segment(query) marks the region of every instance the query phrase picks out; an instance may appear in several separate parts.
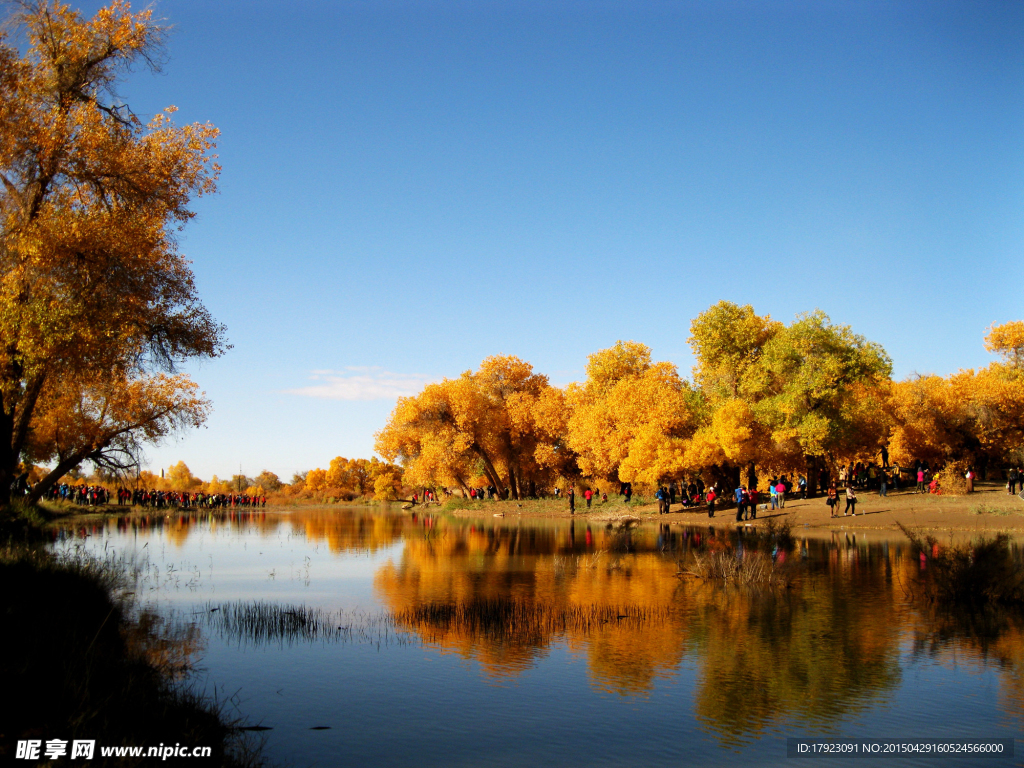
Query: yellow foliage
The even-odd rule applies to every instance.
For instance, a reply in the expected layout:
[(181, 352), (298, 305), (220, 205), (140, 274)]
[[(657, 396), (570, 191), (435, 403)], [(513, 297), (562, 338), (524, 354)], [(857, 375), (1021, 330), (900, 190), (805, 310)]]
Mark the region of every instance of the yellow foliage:
[(567, 444), (578, 456), (578, 465), (584, 475), (594, 478), (651, 484), (682, 470), (687, 438), (691, 435), (696, 425), (687, 401), (688, 387), (680, 378), (675, 367), (669, 363), (650, 363), (650, 350), (640, 343), (619, 341), (615, 347), (591, 355), (587, 365), (588, 377), (583, 385), (571, 385), (565, 392), (570, 414), (567, 425)]
[(459, 486), (464, 488), (480, 474), (503, 495), (507, 491), (517, 498), (546, 483), (573, 461), (562, 443), (561, 395), (549, 385), (547, 377), (533, 373), (531, 365), (511, 355), (485, 358), (477, 372), (466, 371), (460, 378), (427, 385), (417, 397), (400, 398), (385, 428), (376, 434), (376, 451), (389, 461), (401, 463), (405, 470), (405, 483), (416, 487)]
[(1019, 320), (1000, 325), (993, 324), (985, 338), (985, 350), (999, 354), (1005, 362), (1017, 370), (1024, 372), (1024, 322)]
[(310, 491), (314, 493), (322, 492), (327, 486), (327, 472), (319, 467), (308, 472), (305, 481), (305, 487)]
[[(62, 450), (84, 451), (109, 420), (100, 408), (83, 417), (79, 402), (109, 401), (134, 414), (147, 410), (144, 401), (130, 405), (100, 389), (115, 387), (127, 396), (142, 389), (160, 389), (165, 383), (149, 377), (156, 364), (213, 356), (224, 351), (223, 328), (214, 322), (198, 298), (188, 263), (178, 251), (176, 233), (194, 214), (188, 207), (193, 197), (213, 192), (219, 169), (212, 154), (218, 131), (209, 124), (174, 126), (169, 107), (146, 126), (129, 109), (108, 99), (131, 65), (150, 61), (160, 46), (162, 33), (148, 10), (133, 14), (127, 3), (115, 0), (87, 20), (64, 5), (44, 0), (19, 4), (0, 32), (0, 240), (0, 422), (8, 439), (0, 442), (0, 505), (5, 501), (11, 473), (24, 449), (51, 454), (63, 465)], [(49, 420), (61, 398), (69, 409), (71, 435), (61, 434)], [(122, 433), (143, 443), (162, 431), (158, 414), (146, 421), (155, 427)], [(12, 30), (23, 32), (26, 45), (22, 54), (8, 37)]]
[(928, 460), (934, 467), (958, 458), (977, 465), (1000, 460), (1024, 441), (1024, 378), (1005, 375), (1001, 365), (995, 364), (980, 371), (964, 370), (947, 378), (931, 375), (894, 383), (890, 399), (893, 426), (890, 455), (899, 463), (908, 464), (917, 459)]

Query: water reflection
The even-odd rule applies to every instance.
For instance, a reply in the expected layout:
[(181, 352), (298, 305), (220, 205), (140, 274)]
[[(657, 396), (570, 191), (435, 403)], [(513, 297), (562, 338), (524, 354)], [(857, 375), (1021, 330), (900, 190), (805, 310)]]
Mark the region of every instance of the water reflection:
[[(999, 705), (1018, 725), (1024, 715), (1024, 622), (1001, 614), (969, 617), (940, 614), (912, 598), (914, 582), (927, 565), (899, 540), (836, 532), (825, 538), (798, 538), (790, 544), (731, 527), (696, 528), (662, 525), (628, 526), (564, 521), (475, 520), (364, 509), (302, 509), (290, 512), (200, 512), (127, 518), (62, 534), (162, 535), (182, 548), (194, 533), (227, 531), (246, 536), (297, 537), (340, 554), (384, 551), (401, 542), (392, 559), (375, 564), (371, 583), (382, 613), (364, 618), (379, 636), (389, 631), (439, 652), (474, 660), (493, 681), (516, 679), (561, 645), (584, 660), (592, 689), (615, 696), (648, 698), (661, 681), (677, 678), (684, 667), (695, 672), (691, 714), (723, 746), (739, 748), (783, 724), (804, 726), (824, 735), (859, 712), (891, 706), (908, 664), (919, 662), (999, 669)], [(261, 610), (276, 623), (273, 631), (228, 612), (206, 622), (209, 628), (251, 642), (350, 642), (353, 623), (303, 612), (305, 608), (264, 603)], [(792, 570), (789, 589), (722, 588), (684, 575), (692, 552), (710, 550), (741, 558), (760, 552)]]

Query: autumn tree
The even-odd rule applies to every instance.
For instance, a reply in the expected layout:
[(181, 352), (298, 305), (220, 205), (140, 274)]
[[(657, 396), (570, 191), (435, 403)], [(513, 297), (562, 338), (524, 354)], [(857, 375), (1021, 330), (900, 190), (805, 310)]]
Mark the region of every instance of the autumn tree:
[(496, 356), (485, 359), (477, 372), (468, 371), (458, 378), (427, 385), (418, 396), (400, 398), (385, 428), (376, 435), (376, 451), (388, 461), (401, 463), (407, 485), (431, 487), (456, 485), (466, 489), (468, 481), (477, 474), (483, 475), (502, 497), (507, 495), (517, 498), (534, 493), (537, 485), (550, 478), (552, 468), (558, 464), (555, 455), (564, 450), (549, 419), (553, 396), (547, 377), (533, 373), (531, 365), (513, 356)]
[(991, 326), (985, 338), (985, 350), (996, 353), (1003, 359), (1003, 363), (1014, 371), (1024, 375), (1024, 321), (1015, 321), (1004, 324)]
[(989, 464), (1010, 460), (1024, 442), (1024, 368), (1021, 363), (1024, 346), (1024, 323), (1019, 321), (991, 328), (985, 340), (985, 347), (1003, 358), (978, 371), (966, 369), (944, 378), (936, 375), (915, 376), (893, 385), (889, 405), (892, 422), (891, 452), (895, 461), (908, 464), (920, 458), (937, 467), (952, 462), (965, 463), (978, 469), (983, 477)]
[(701, 397), (697, 418), (700, 426), (687, 452), (686, 463), (691, 467), (713, 469), (712, 474), (727, 475), (734, 486), (739, 480), (736, 470), (746, 467), (748, 485), (756, 486), (756, 466), (783, 464), (769, 430), (754, 414), (751, 382), (757, 381), (763, 364), (763, 348), (785, 326), (767, 316), (758, 316), (751, 305), (742, 306), (723, 300), (712, 306), (692, 321), (689, 342), (695, 355), (694, 380)]
[(584, 475), (601, 479), (655, 485), (666, 477), (680, 474), (685, 467), (684, 456), (695, 427), (692, 389), (679, 376), (675, 366), (669, 363), (652, 363), (650, 349), (643, 344), (619, 341), (614, 347), (589, 355), (585, 383), (569, 385), (565, 394), (570, 413), (567, 424), (567, 444), (578, 456), (578, 465)]
[(755, 482), (754, 466), (806, 468), (810, 493), (814, 492), (818, 469), (826, 462), (876, 452), (884, 440), (886, 425), (884, 406), (892, 364), (881, 347), (852, 332), (849, 327), (834, 325), (820, 310), (799, 317), (789, 326), (755, 314), (752, 307), (721, 301), (692, 321), (690, 342), (698, 362), (693, 374), (705, 401), (700, 426), (686, 458), (690, 465), (726, 464), (747, 466), (749, 483)]
[(810, 489), (813, 494), (818, 469), (828, 460), (858, 455), (871, 456), (879, 450), (885, 439), (884, 403), (891, 374), (891, 361), (882, 347), (853, 332), (848, 326), (833, 324), (825, 313), (818, 310), (798, 317), (792, 324), (778, 330), (762, 349), (760, 362), (754, 372), (745, 378), (742, 390), (758, 420), (769, 428), (777, 450), (799, 452), (805, 459)]
[[(224, 351), (223, 328), (214, 322), (199, 300), (188, 263), (178, 251), (175, 232), (194, 215), (188, 206), (192, 197), (213, 192), (219, 169), (211, 154), (218, 131), (209, 125), (174, 126), (171, 107), (145, 124), (113, 95), (118, 81), (133, 65), (157, 62), (163, 33), (147, 11), (133, 14), (127, 3), (116, 0), (89, 19), (54, 1), (28, 0), (16, 6), (0, 40), (0, 417), (0, 507), (8, 501), (11, 478), (30, 440), (38, 447), (47, 441), (30, 433), (43, 427), (36, 419), (46, 398), (66, 399), (78, 383), (85, 401), (116, 387), (161, 386), (151, 375), (184, 360), (215, 356)], [(89, 455), (96, 445), (71, 446), (64, 436), (64, 456)], [(202, 409), (164, 419), (163, 425), (193, 423)], [(133, 433), (138, 440), (148, 437), (141, 422)], [(178, 381), (179, 392), (192, 392), (184, 381)]]
[[(55, 465), (32, 488), (29, 500), (36, 501), (66, 473), (86, 460), (103, 469), (123, 472), (136, 463), (141, 443), (158, 441), (175, 431), (198, 426), (204, 422), (209, 411), (209, 403), (187, 376), (157, 375), (131, 378), (106, 374), (91, 378), (83, 371), (74, 380), (58, 372), (47, 378), (35, 405), (31, 427), (22, 446), (22, 452), (30, 461)], [(175, 486), (175, 490), (186, 490), (189, 486)]]
[(254, 479), (254, 483), (262, 488), (267, 492), (275, 492), (281, 489), (282, 483), (278, 475), (265, 469)]
[(194, 476), (189, 468), (184, 461), (180, 461), (176, 464), (171, 466), (167, 471), (166, 478), (172, 490), (179, 491), (192, 491), (198, 488), (203, 484), (202, 480)]

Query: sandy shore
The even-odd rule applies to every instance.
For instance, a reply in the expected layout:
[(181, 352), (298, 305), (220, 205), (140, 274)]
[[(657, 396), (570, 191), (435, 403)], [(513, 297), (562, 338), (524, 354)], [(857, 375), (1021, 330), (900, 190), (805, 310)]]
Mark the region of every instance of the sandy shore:
[[(855, 517), (841, 514), (833, 519), (823, 497), (808, 500), (788, 499), (784, 508), (760, 512), (757, 520), (748, 522), (762, 526), (769, 517), (777, 523), (787, 520), (795, 527), (843, 530), (895, 530), (897, 521), (909, 528), (924, 530), (989, 533), (1004, 532), (1024, 535), (1024, 500), (1008, 494), (1001, 484), (980, 484), (975, 493), (964, 496), (918, 494), (908, 491), (890, 492), (887, 497), (879, 497), (877, 492), (859, 491)], [(605, 503), (597, 502), (588, 510), (582, 500), (577, 505), (575, 518), (592, 522), (614, 522), (634, 518), (644, 522), (657, 522), (673, 524), (735, 524), (735, 504), (717, 504), (715, 518), (708, 519), (706, 506), (697, 511), (685, 510), (677, 503), (669, 514), (658, 515), (657, 504), (627, 506), (617, 499)], [(568, 504), (564, 499), (531, 501), (477, 502), (470, 508), (451, 510), (458, 516), (485, 517), (520, 516), (534, 518), (570, 518)]]

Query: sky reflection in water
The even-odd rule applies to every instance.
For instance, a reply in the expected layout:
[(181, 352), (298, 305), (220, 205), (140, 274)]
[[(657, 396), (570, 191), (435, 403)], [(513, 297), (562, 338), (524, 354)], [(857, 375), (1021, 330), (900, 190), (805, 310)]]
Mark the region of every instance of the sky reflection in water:
[[(132, 553), (142, 569), (141, 595), (155, 611), (199, 627), (202, 639), (192, 661), (208, 689), (233, 700), (241, 714), (266, 726), (270, 756), (295, 765), (525, 765), (788, 764), (785, 738), (795, 736), (1016, 738), (1020, 735), (1024, 711), (1024, 626), (1005, 616), (981, 627), (958, 617), (940, 617), (907, 596), (922, 566), (898, 538), (882, 534), (801, 539), (787, 556), (796, 576), (791, 590), (716, 589), (676, 574), (694, 548), (770, 551), (772, 545), (720, 525), (716, 530), (650, 525), (631, 530), (584, 522), (466, 519), (351, 508), (249, 513), (153, 516), (141, 524), (126, 521), (67, 532), (55, 546)], [(317, 612), (332, 633), (253, 636), (207, 610), (239, 601), (260, 604), (288, 629), (299, 606)], [(927, 760), (901, 759), (899, 765), (932, 764)], [(1015, 762), (984, 759), (982, 766)]]

